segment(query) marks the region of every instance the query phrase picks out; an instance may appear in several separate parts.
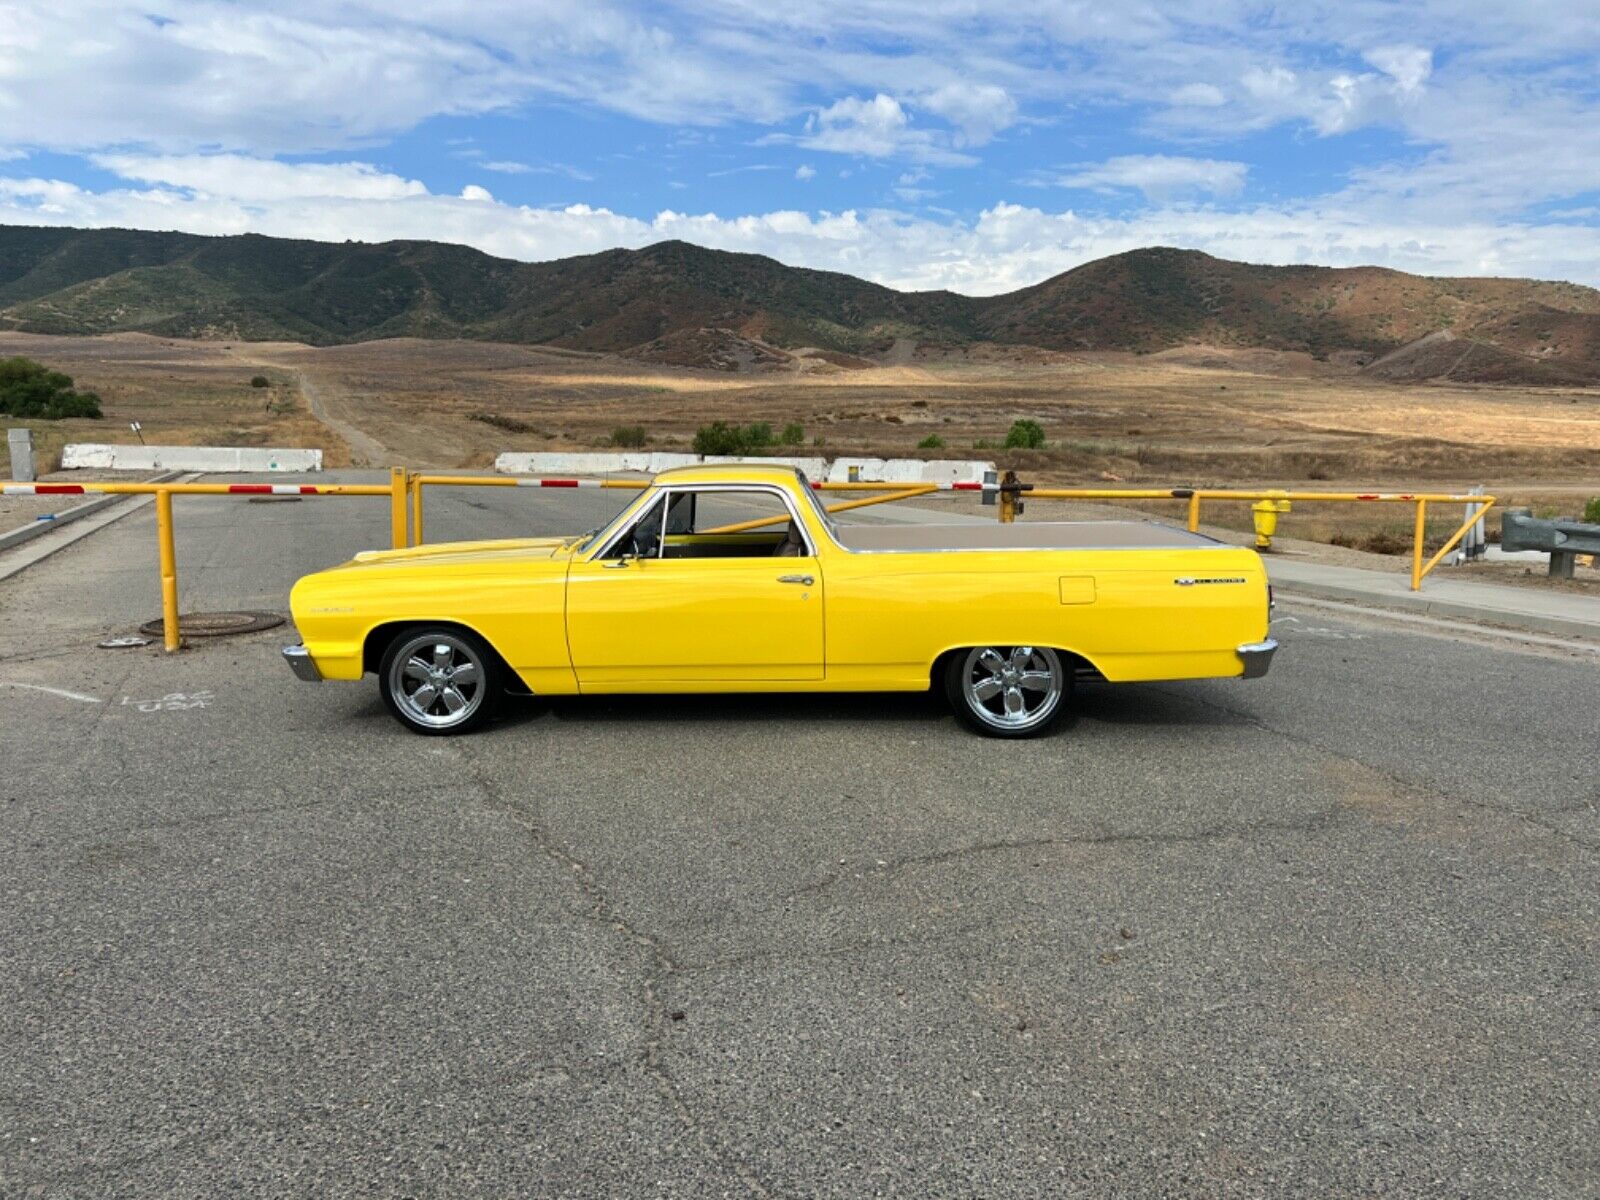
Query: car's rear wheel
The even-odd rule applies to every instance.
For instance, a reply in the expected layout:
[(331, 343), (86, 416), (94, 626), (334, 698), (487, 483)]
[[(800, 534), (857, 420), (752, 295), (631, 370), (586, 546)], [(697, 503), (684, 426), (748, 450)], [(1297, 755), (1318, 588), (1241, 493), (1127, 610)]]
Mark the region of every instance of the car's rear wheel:
[(946, 664), (945, 683), (947, 696), (958, 717), (971, 729), (988, 737), (1013, 738), (1036, 736), (1049, 730), (1065, 713), (1074, 677), (1055, 650), (1045, 647), (1021, 646), (984, 646), (953, 653)]
[(476, 727), (488, 719), (503, 693), (504, 684), (498, 659), (477, 636), (451, 627), (411, 628), (395, 636), (384, 653), (378, 673), (381, 693), (392, 714), (407, 728), (424, 735), (460, 734)]

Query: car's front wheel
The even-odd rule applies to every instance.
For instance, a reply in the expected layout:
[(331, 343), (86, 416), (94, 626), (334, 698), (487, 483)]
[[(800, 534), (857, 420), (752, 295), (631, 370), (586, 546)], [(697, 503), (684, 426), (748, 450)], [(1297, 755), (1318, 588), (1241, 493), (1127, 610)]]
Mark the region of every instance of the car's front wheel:
[(447, 627), (413, 628), (394, 637), (383, 655), (378, 672), (381, 693), (392, 714), (408, 728), (425, 736), (464, 733), (487, 720), (503, 693), (504, 684), (498, 659), (480, 639), (465, 631)]
[(946, 694), (958, 717), (972, 730), (987, 736), (1007, 738), (1035, 737), (1051, 728), (1065, 712), (1074, 677), (1057, 652), (1047, 647), (1019, 646), (988, 646), (959, 651), (948, 657), (945, 673)]

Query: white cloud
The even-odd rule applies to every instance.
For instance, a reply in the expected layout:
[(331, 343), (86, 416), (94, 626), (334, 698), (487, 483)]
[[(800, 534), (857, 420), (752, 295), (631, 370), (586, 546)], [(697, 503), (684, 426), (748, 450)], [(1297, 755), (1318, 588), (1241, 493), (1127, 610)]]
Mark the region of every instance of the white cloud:
[(1249, 165), (1241, 162), (1162, 155), (1127, 155), (1114, 157), (1097, 164), (1084, 164), (1055, 180), (1062, 187), (1101, 190), (1136, 189), (1153, 198), (1167, 198), (1178, 194), (1198, 192), (1218, 196), (1233, 196), (1242, 191)]
[(1483, 220), (1379, 219), (1370, 208), (1335, 202), (1229, 211), (1183, 206), (1156, 207), (1125, 217), (1090, 217), (1006, 203), (994, 204), (969, 221), (880, 210), (831, 212), (780, 211), (728, 217), (663, 211), (646, 220), (583, 204), (551, 210), (509, 205), (470, 185), (461, 196), (402, 194), (367, 199), (311, 193), (311, 186), (284, 189), (283, 197), (261, 205), (219, 194), (137, 187), (94, 192), (52, 179), (0, 179), (0, 223), (176, 229), (215, 234), (244, 232), (331, 240), (435, 239), (470, 244), (492, 254), (532, 261), (677, 238), (713, 247), (767, 254), (796, 265), (844, 271), (902, 288), (943, 288), (979, 295), (1018, 288), (1095, 258), (1140, 246), (1178, 245), (1254, 262), (1382, 265), (1434, 274), (1525, 275), (1600, 284), (1600, 229), (1574, 224), (1531, 225)]
[(815, 169), (808, 164), (802, 164), (795, 169), (794, 175), (796, 179), (803, 182), (807, 182), (814, 178), (816, 174)]
[(944, 118), (957, 128), (953, 143), (958, 147), (983, 145), (1017, 121), (1018, 105), (1004, 88), (995, 85), (955, 82), (943, 86), (921, 98), (920, 105)]
[(469, 184), (464, 187), (459, 195), (461, 199), (469, 202), (494, 203), (494, 197), (488, 190), (478, 185)]
[[(483, 169), (498, 173), (512, 175), (558, 175), (580, 181), (588, 182), (595, 178), (592, 174), (564, 163), (550, 163), (534, 164), (513, 160), (490, 160), (476, 164)], [(473, 152), (474, 157), (482, 152)]]
[(356, 162), (329, 164), (304, 163), (292, 164), (231, 154), (168, 156), (110, 154), (93, 156), (93, 163), (124, 178), (146, 183), (164, 184), (215, 196), (263, 204), (294, 198), (336, 198), (358, 200), (379, 200), (426, 195), (428, 190), (423, 183), (384, 172), (369, 164)]
[(1391, 78), (1403, 92), (1415, 92), (1427, 81), (1432, 72), (1433, 59), (1432, 52), (1428, 49), (1405, 45), (1377, 47), (1366, 52), (1364, 56), (1367, 61)]
[(951, 165), (965, 165), (977, 161), (970, 156), (948, 149), (940, 135), (932, 131), (913, 127), (908, 113), (898, 100), (882, 92), (870, 99), (844, 97), (808, 117), (801, 135), (770, 135), (762, 141), (769, 143), (793, 142), (807, 149), (872, 158), (901, 158)]

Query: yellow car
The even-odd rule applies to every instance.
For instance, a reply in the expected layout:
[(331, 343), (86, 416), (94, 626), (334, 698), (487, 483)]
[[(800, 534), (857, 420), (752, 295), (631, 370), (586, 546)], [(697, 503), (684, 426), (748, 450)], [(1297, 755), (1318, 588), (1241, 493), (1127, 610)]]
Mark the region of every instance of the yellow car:
[(942, 686), (958, 716), (978, 733), (1000, 737), (1039, 735), (1062, 716), (1079, 673), (1118, 682), (1264, 675), (1277, 644), (1268, 635), (1270, 594), (1258, 554), (1162, 524), (1133, 521), (839, 525), (802, 475), (790, 467), (744, 463), (662, 472), (604, 528), (584, 536), (446, 544), (361, 554), (350, 563), (302, 578), (291, 591), (293, 617), (304, 644), (285, 648), (285, 657), (301, 679), (357, 680), (374, 671), (387, 706), (406, 727), (424, 734), (460, 733), (485, 722), (507, 689), (545, 696), (609, 693), (919, 691)]

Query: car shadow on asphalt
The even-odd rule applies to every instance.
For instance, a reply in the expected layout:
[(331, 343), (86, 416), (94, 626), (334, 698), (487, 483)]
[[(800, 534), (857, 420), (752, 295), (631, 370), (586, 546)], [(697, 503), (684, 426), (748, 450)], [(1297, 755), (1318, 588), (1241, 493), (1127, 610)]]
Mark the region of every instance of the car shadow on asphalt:
[(1103, 682), (1083, 683), (1078, 686), (1073, 705), (1075, 715), (1084, 720), (1120, 726), (1154, 726), (1209, 727), (1250, 725), (1255, 720), (1244, 710), (1248, 704), (1241, 698), (1231, 698), (1210, 681), (1183, 681), (1157, 684), (1111, 684)]
[(706, 695), (682, 694), (620, 695), (547, 698), (510, 695), (495, 724), (512, 727), (546, 719), (583, 724), (710, 724), (726, 722), (760, 723), (793, 721), (849, 724), (936, 723), (955, 724), (948, 705), (930, 693), (851, 693), (845, 694), (745, 693)]
[[(585, 725), (634, 725), (807, 722), (816, 724), (881, 725), (910, 724), (964, 732), (939, 693), (783, 693), (618, 695), (546, 698), (511, 695), (494, 724), (500, 728), (517, 728), (546, 720)], [(1251, 718), (1222, 707), (1202, 684), (1122, 685), (1087, 683), (1079, 685), (1070, 710), (1047, 737), (1070, 733), (1084, 722), (1121, 726), (1213, 727), (1249, 724)]]

